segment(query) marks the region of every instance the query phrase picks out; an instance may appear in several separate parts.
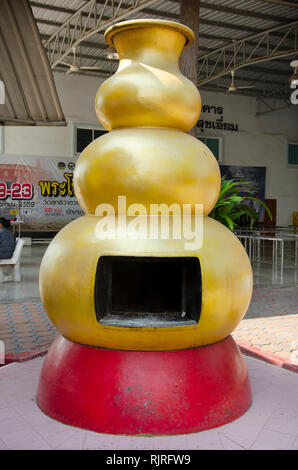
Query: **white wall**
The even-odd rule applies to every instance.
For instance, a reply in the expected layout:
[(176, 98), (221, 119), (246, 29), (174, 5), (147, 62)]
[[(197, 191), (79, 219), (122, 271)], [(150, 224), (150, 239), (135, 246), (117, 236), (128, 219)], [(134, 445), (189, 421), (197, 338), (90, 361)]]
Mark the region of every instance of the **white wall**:
[[(205, 129), (202, 135), (210, 135), (223, 136), (223, 164), (255, 166), (266, 166), (266, 198), (277, 198), (277, 225), (287, 225), (292, 223), (292, 211), (298, 211), (298, 168), (287, 167), (286, 141), (298, 141), (298, 105), (268, 114), (256, 117), (257, 106), (256, 99), (230, 94), (202, 92), (202, 102), (209, 105), (222, 106), (224, 110), (224, 122), (238, 123), (238, 132), (213, 130)], [(4, 154), (38, 155), (46, 157), (73, 157), (73, 123), (82, 124), (89, 124), (101, 127), (97, 119), (94, 108), (95, 95), (102, 79), (93, 77), (84, 77), (80, 75), (67, 75), (55, 72), (55, 80), (62, 107), (68, 123), (67, 127), (37, 127), (5, 126), (4, 131)], [(215, 120), (217, 116), (205, 114), (200, 116), (205, 119)]]
[(66, 75), (62, 73), (55, 73), (55, 79), (56, 85), (62, 108), (67, 118), (68, 122), (73, 122), (100, 125), (95, 112), (95, 96), (99, 87), (103, 80), (103, 79), (94, 77), (78, 75), (74, 74)]
[[(266, 198), (277, 199), (277, 225), (288, 225), (292, 223), (292, 213), (298, 210), (298, 167), (287, 167), (287, 141), (298, 142), (298, 106), (293, 105), (285, 109), (262, 115), (256, 117), (257, 107), (256, 99), (237, 95), (217, 93), (218, 94), (202, 92), (202, 102), (211, 105), (222, 106), (224, 111), (224, 122), (238, 123), (238, 132), (211, 130), (205, 129), (203, 134), (223, 136), (223, 164), (253, 166), (266, 166)], [(212, 114), (204, 113), (201, 118), (213, 120)], [(280, 105), (285, 104), (281, 101)]]
[(84, 77), (81, 75), (67, 75), (60, 73), (55, 73), (54, 76), (61, 105), (67, 121), (67, 126), (63, 127), (40, 126), (36, 127), (22, 126), (6, 126), (4, 129), (4, 153), (9, 154), (21, 154), (47, 156), (73, 157), (73, 123), (82, 124), (90, 124), (96, 126), (102, 127), (98, 121), (95, 112), (94, 103), (96, 93), (102, 80), (94, 77)]

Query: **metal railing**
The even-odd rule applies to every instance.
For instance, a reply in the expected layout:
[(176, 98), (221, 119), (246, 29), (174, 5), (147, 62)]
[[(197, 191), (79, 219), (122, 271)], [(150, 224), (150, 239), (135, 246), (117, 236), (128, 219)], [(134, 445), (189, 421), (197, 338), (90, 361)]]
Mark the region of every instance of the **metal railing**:
[(289, 228), (255, 229), (238, 229), (235, 231), (235, 235), (242, 241), (245, 248), (251, 261), (262, 261), (263, 259), (262, 253), (267, 242), (272, 243), (272, 265), (276, 267), (279, 263), (283, 270), (284, 263), (285, 243), (290, 242), (294, 242), (294, 267), (298, 266), (298, 233), (297, 233)]

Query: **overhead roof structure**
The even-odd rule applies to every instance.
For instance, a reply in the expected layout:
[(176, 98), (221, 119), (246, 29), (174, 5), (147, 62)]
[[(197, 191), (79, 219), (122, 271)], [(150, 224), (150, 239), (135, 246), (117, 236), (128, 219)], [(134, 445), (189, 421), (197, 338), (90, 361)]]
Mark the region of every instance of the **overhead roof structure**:
[(48, 58), (44, 48), (28, 0), (1, 0), (0, 5), (0, 80), (4, 93), (4, 99), (0, 103), (0, 124), (45, 125), (65, 125), (65, 119), (61, 108)]
[[(5, 104), (0, 104), (0, 124), (64, 124), (65, 122), (51, 71), (74, 72), (108, 77), (116, 71), (118, 62), (107, 49), (103, 33), (113, 23), (127, 19), (152, 18), (179, 21), (180, 0), (0, 0), (0, 79), (5, 83)], [(288, 105), (291, 91), (288, 80), (293, 72), (289, 63), (298, 57), (298, 0), (201, 0), (200, 5), (198, 66), (198, 85), (200, 89), (224, 93), (231, 82), (231, 70), (234, 74), (237, 86), (254, 86), (247, 89), (239, 89), (234, 92), (256, 97), (263, 102), (267, 98), (282, 98)], [(96, 71), (84, 70), (79, 67), (96, 67)], [(75, 56), (78, 67), (70, 68)]]
[[(229, 86), (231, 79), (230, 71), (235, 69), (235, 79), (238, 85), (254, 85), (254, 88), (239, 91), (238, 93), (261, 97), (277, 97), (288, 98), (290, 93), (288, 80), (292, 73), (290, 62), (298, 56), (298, 0), (202, 0), (200, 4), (198, 65), (199, 69), (198, 86), (202, 89), (217, 91), (223, 91), (222, 86)], [(107, 47), (103, 35), (104, 30), (111, 24), (124, 19), (153, 18), (179, 21), (180, 0), (34, 0), (30, 1), (35, 19), (37, 24), (53, 70), (68, 71), (67, 64), (72, 64), (74, 51), (79, 64), (86, 67), (95, 66), (100, 69), (92, 72), (80, 70), (80, 73), (108, 76), (114, 73), (117, 67), (117, 60), (108, 58)]]

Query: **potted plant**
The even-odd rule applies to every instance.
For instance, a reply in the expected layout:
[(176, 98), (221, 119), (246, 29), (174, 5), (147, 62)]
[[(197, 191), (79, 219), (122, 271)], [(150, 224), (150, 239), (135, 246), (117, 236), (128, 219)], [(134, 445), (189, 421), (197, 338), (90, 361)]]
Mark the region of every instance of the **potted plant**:
[(256, 192), (253, 183), (246, 181), (238, 181), (222, 177), (221, 191), (220, 192), (219, 197), (214, 207), (209, 216), (220, 222), (226, 226), (232, 231), (238, 226), (237, 220), (243, 215), (249, 216), (250, 224), (250, 228), (252, 228), (259, 215), (257, 211), (246, 203), (246, 201), (253, 201), (258, 203), (264, 207), (270, 218), (272, 221), (272, 215), (269, 209), (265, 203), (254, 195)]

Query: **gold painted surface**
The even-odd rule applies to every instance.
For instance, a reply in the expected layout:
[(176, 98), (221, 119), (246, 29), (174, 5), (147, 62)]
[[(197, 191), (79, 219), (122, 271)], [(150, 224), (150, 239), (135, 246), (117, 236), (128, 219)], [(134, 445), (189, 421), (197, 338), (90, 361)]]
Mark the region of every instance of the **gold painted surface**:
[(201, 109), (201, 100), (199, 92), (194, 84), (180, 73), (178, 60), (187, 40), (190, 44), (191, 36), (188, 29), (174, 22), (154, 21), (149, 20), (147, 22), (141, 21), (125, 22), (125, 27), (116, 25), (107, 34), (107, 38), (112, 41), (119, 55), (120, 62), (117, 72), (100, 86), (95, 99), (95, 107), (98, 118), (104, 127), (108, 130), (130, 127), (162, 127), (178, 129), (186, 132), (194, 126), (199, 117)]
[[(87, 215), (74, 221), (61, 230), (48, 247), (41, 264), (40, 275), (40, 292), (45, 309), (58, 330), (69, 339), (85, 344), (110, 348), (144, 350), (167, 350), (197, 347), (219, 341), (231, 334), (246, 312), (252, 295), (252, 271), (248, 257), (240, 241), (227, 228), (210, 218), (204, 216), (204, 238), (202, 247), (191, 251), (185, 249), (186, 239), (144, 240), (112, 238), (109, 227), (104, 240), (99, 239), (98, 227), (102, 219), (96, 215)], [(181, 75), (178, 66), (178, 58), (187, 41), (192, 40), (183, 26), (169, 22), (151, 21), (136, 26), (136, 21), (114, 26), (107, 33), (107, 39), (115, 45), (120, 57), (119, 71), (101, 86), (96, 96), (96, 109), (99, 118), (106, 128), (113, 131), (91, 143), (83, 152), (76, 166), (74, 177), (75, 194), (83, 210), (88, 214), (94, 214), (98, 204), (111, 203), (117, 215), (118, 196), (126, 196), (126, 207), (139, 202), (150, 213), (150, 204), (192, 204), (204, 204), (204, 215), (209, 214), (217, 199), (220, 188), (220, 174), (218, 164), (209, 149), (198, 140), (184, 133), (194, 125), (199, 116), (201, 105), (199, 92), (191, 82)], [(122, 256), (199, 257), (202, 273), (202, 308), (198, 324), (155, 328), (118, 327), (101, 324), (96, 320), (94, 294), (96, 269), (99, 258), (105, 256)]]
[(104, 36), (107, 43), (113, 47), (114, 47), (114, 36), (120, 32), (126, 30), (157, 27), (164, 30), (166, 28), (180, 32), (185, 38), (184, 48), (189, 46), (193, 43), (194, 39), (194, 34), (192, 30), (188, 27), (183, 24), (171, 21), (165, 20), (139, 19), (137, 20), (133, 20), (123, 21), (109, 27), (105, 32)]
[[(195, 251), (185, 251), (185, 239), (179, 240), (98, 240), (96, 226), (100, 218), (95, 216), (84, 216), (72, 222), (59, 232), (49, 246), (42, 261), (40, 272), (40, 291), (43, 304), (51, 320), (59, 331), (68, 338), (79, 343), (118, 349), (153, 350), (168, 350), (190, 348), (213, 343), (221, 340), (228, 336), (238, 324), (246, 312), (251, 298), (253, 285), (251, 267), (247, 254), (237, 237), (221, 224), (207, 217), (204, 218), (204, 236), (202, 248)], [(125, 256), (196, 256), (200, 260), (202, 275), (202, 308), (199, 321), (197, 325), (154, 328), (132, 328), (103, 325), (97, 321), (95, 313), (94, 296), (95, 274), (99, 257), (104, 255)]]
[(99, 203), (111, 203), (117, 212), (117, 197), (123, 195), (127, 197), (127, 206), (134, 203), (142, 203), (149, 213), (150, 204), (192, 204), (192, 210), (195, 204), (203, 204), (204, 215), (208, 215), (216, 202), (220, 189), (220, 172), (216, 159), (206, 145), (194, 137), (176, 130), (160, 129), (137, 129), (125, 129), (113, 131), (100, 137), (87, 146), (77, 162), (74, 174), (74, 186), (77, 199), (84, 212), (88, 214), (94, 214)]

